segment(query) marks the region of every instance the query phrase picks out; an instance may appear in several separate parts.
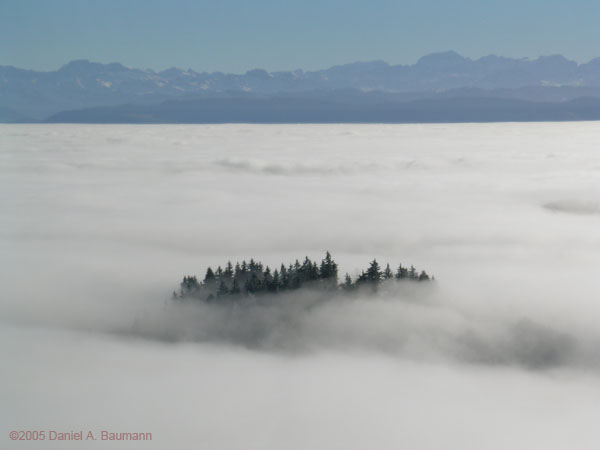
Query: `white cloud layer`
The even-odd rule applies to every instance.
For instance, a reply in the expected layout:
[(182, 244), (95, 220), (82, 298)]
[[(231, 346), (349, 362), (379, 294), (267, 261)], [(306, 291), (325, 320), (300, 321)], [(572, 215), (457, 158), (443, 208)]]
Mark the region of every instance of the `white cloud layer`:
[[(600, 154), (595, 150), (600, 134), (595, 123), (560, 124), (159, 126), (0, 125), (0, 284), (0, 345), (4, 358), (0, 389), (1, 447), (12, 429), (82, 429), (153, 432), (152, 443), (121, 443), (113, 448), (481, 448), (596, 448), (599, 437), (595, 424), (600, 408), (598, 306), (600, 250)], [(371, 259), (415, 265), (436, 275), (436, 284), (413, 293), (390, 288), (371, 299), (360, 298), (303, 311), (297, 305), (309, 299), (288, 298), (279, 306), (242, 312), (201, 307), (176, 309), (164, 303), (183, 275), (202, 274), (207, 266), (253, 257), (272, 265), (303, 257), (320, 258), (328, 248), (344, 271), (354, 273)], [(111, 443), (51, 443), (21, 442), (19, 448), (109, 448)]]

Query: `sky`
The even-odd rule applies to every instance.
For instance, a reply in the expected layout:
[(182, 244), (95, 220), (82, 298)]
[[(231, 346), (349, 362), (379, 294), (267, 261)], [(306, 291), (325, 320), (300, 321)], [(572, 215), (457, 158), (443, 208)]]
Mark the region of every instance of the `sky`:
[(512, 57), (533, 57), (559, 53), (578, 62), (585, 62), (600, 55), (596, 45), (600, 40), (600, 28), (596, 25), (600, 12), (600, 3), (592, 0), (515, 0), (493, 1), (458, 0), (363, 1), (353, 0), (258, 0), (250, 2), (245, 0), (125, 0), (0, 0), (0, 64), (39, 70), (54, 70), (73, 59), (87, 59), (102, 63), (119, 62), (131, 67), (160, 70), (170, 67), (191, 68), (198, 71), (217, 71), (241, 73), (256, 67), (268, 70), (319, 69), (350, 62), (382, 59), (392, 64), (414, 63), (422, 56), (431, 52), (453, 50), (467, 57), (476, 58), (490, 54)]

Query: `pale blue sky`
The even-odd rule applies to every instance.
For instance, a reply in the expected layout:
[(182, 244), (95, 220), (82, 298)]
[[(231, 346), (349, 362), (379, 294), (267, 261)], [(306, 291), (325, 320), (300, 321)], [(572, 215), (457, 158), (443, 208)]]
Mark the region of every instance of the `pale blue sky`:
[(341, 0), (206, 0), (0, 0), (0, 64), (52, 71), (72, 59), (87, 59), (100, 62), (119, 62), (132, 67), (162, 69), (172, 66), (204, 71), (242, 72), (257, 67), (273, 70), (326, 68), (332, 65), (361, 60), (382, 59), (392, 64), (413, 63), (422, 55), (436, 51), (453, 50), (472, 58), (490, 54), (515, 57), (531, 57), (560, 53), (581, 63), (600, 55), (600, 3), (596, 0), (516, 0), (494, 1), (457, 0), (371, 1)]

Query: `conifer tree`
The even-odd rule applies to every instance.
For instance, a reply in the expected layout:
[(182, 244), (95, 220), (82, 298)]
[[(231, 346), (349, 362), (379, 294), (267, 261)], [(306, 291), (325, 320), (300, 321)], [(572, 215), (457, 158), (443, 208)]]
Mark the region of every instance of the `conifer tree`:
[(233, 267), (231, 261), (228, 261), (228, 262), (225, 269), (223, 274), (225, 279), (227, 283), (231, 283), (234, 274)]
[(228, 294), (228, 289), (226, 285), (225, 280), (221, 279), (217, 290), (217, 296), (220, 297)]
[(238, 282), (237, 279), (234, 279), (232, 283), (232, 286), (230, 292), (233, 295), (239, 294), (240, 292), (240, 287)]
[(273, 278), (271, 274), (270, 268), (267, 266), (264, 272), (262, 280), (263, 282), (264, 287), (268, 290), (273, 280), (272, 278)]
[(357, 277), (356, 284), (364, 283), (364, 282), (368, 281), (368, 277), (367, 273), (363, 270), (359, 276)]
[(272, 280), (268, 289), (272, 292), (277, 292), (280, 288), (280, 277), (279, 273), (277, 269), (275, 269), (273, 273)]
[(256, 273), (252, 273), (246, 281), (245, 284), (245, 291), (251, 294), (255, 293), (258, 290), (259, 286), (259, 281), (257, 276)]
[(294, 265), (290, 270), (291, 278), (290, 283), (290, 287), (293, 289), (297, 289), (301, 287), (303, 281), (302, 278), (302, 273), (301, 266), (298, 260), (296, 260)]
[(299, 278), (301, 282), (302, 283), (303, 283), (310, 280), (310, 267), (312, 264), (308, 256), (306, 256), (304, 261), (299, 269)]
[(408, 270), (405, 268), (400, 264), (398, 267), (395, 277), (397, 279), (403, 279), (408, 277)]
[(393, 278), (393, 274), (390, 267), (389, 263), (388, 263), (384, 272), (383, 273), (383, 278), (387, 280)]
[(337, 270), (337, 264), (333, 260), (329, 251), (327, 251), (325, 257), (322, 261), (320, 267), (320, 276), (323, 281), (328, 288), (332, 288), (337, 286), (338, 273)]
[(352, 284), (352, 280), (349, 274), (347, 273), (346, 273), (344, 278), (344, 282), (342, 286), (344, 288), (342, 289), (348, 290), (352, 289), (353, 285)]
[(417, 272), (414, 266), (412, 264), (411, 266), (408, 273), (409, 278), (413, 280), (418, 278)]
[(306, 261), (306, 280), (309, 281), (315, 281), (319, 279), (320, 278), (319, 269), (319, 268), (316, 262), (314, 263), (307, 257), (305, 263)]
[(200, 285), (198, 284), (196, 276), (184, 276), (183, 280), (180, 286), (181, 296), (197, 291), (200, 287)]
[(289, 273), (284, 264), (281, 264), (280, 271), (280, 289), (285, 290), (289, 288)]
[(203, 283), (204, 287), (208, 290), (213, 292), (216, 288), (216, 277), (213, 271), (209, 266), (208, 268), (205, 275), (205, 277)]
[(214, 273), (210, 266), (207, 269), (204, 280), (204, 283), (214, 282), (216, 278)]
[(382, 274), (379, 265), (376, 260), (375, 258), (370, 264), (370, 266), (367, 271), (367, 280), (373, 282), (379, 282), (381, 278)]

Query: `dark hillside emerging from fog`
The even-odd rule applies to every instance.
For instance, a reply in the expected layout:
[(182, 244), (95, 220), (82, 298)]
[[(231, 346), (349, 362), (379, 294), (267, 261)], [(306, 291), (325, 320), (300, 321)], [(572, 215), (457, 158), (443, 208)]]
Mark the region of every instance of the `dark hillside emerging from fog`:
[(349, 294), (355, 291), (365, 292), (365, 290), (376, 292), (381, 283), (389, 281), (410, 281), (425, 282), (433, 279), (423, 270), (419, 272), (412, 265), (408, 268), (400, 265), (393, 271), (388, 263), (383, 270), (375, 259), (354, 281), (347, 272), (342, 283), (338, 284), (338, 266), (328, 251), (320, 264), (306, 257), (302, 263), (298, 260), (287, 265), (281, 264), (280, 269), (272, 269), (253, 259), (234, 264), (228, 262), (224, 269), (220, 266), (215, 270), (209, 267), (202, 282), (199, 282), (196, 276), (185, 276), (180, 285), (179, 294), (173, 291), (173, 300), (194, 299), (210, 302), (220, 302), (245, 298), (305, 289), (324, 292), (329, 294), (340, 293)]

